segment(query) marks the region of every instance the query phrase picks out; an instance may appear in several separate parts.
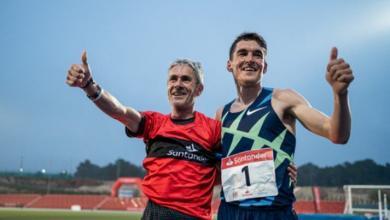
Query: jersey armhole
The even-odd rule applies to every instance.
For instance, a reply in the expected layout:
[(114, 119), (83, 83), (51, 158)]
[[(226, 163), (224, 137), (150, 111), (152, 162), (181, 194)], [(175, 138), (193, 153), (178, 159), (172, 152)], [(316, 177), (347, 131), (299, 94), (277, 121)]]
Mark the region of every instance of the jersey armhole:
[(145, 115), (142, 113), (141, 112), (142, 116), (141, 121), (140, 121), (138, 129), (136, 132), (131, 131), (131, 130), (126, 127), (125, 128), (126, 135), (131, 138), (134, 137), (139, 137), (144, 133), (145, 127), (145, 120), (146, 122)]

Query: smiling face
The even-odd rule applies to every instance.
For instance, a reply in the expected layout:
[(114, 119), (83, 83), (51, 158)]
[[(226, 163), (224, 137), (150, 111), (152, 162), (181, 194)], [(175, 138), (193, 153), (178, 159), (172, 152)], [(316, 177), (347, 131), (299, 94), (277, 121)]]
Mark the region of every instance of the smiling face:
[(185, 110), (194, 107), (194, 103), (195, 97), (200, 95), (203, 89), (203, 86), (197, 82), (195, 75), (192, 68), (185, 64), (174, 65), (169, 71), (168, 76), (167, 88), (168, 86), (168, 98), (170, 103), (174, 109), (179, 110)]
[(228, 71), (232, 72), (235, 80), (238, 86), (252, 86), (260, 83), (262, 76), (266, 71), (265, 52), (265, 48), (261, 47), (256, 41), (252, 40), (243, 40), (238, 42), (233, 52), (231, 59), (228, 61), (227, 66)]

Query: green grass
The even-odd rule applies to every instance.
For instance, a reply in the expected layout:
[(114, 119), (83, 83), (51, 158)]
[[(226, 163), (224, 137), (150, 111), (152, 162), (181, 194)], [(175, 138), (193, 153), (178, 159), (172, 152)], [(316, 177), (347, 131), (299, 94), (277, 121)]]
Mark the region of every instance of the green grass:
[(134, 213), (118, 211), (119, 212), (113, 212), (91, 211), (79, 211), (81, 212), (65, 211), (40, 210), (20, 209), (0, 209), (0, 220), (123, 220), (139, 220), (141, 217), (141, 213)]

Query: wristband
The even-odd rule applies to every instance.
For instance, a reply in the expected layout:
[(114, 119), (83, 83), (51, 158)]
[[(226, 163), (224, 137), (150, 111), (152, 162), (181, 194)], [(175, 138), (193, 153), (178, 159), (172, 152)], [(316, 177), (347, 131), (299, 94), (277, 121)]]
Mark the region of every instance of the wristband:
[(104, 90), (98, 85), (96, 83), (97, 92), (91, 95), (87, 95), (87, 96), (90, 100), (94, 102), (101, 98)]
[(86, 88), (94, 82), (91, 76), (90, 80), (89, 78), (87, 82), (85, 85), (79, 88), (85, 89)]

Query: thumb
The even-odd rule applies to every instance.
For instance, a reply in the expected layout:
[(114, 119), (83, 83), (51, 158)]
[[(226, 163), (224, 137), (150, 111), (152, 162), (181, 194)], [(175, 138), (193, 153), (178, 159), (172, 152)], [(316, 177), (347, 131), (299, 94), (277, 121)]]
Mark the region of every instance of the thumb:
[(82, 53), (81, 59), (83, 64), (87, 66), (88, 66), (87, 57), (87, 53), (85, 49), (84, 49)]
[(337, 59), (338, 53), (338, 51), (336, 47), (333, 47), (331, 50), (330, 57), (330, 61)]

